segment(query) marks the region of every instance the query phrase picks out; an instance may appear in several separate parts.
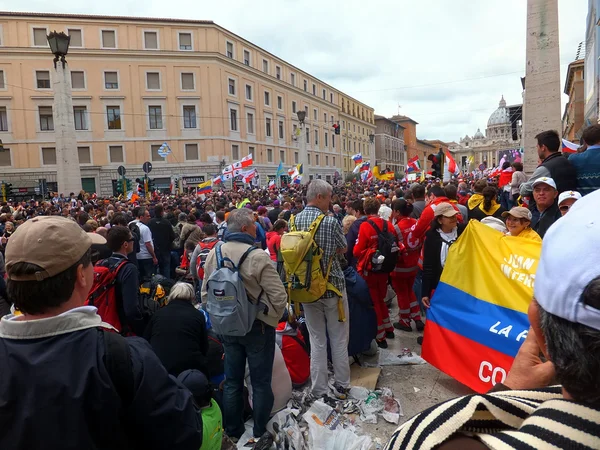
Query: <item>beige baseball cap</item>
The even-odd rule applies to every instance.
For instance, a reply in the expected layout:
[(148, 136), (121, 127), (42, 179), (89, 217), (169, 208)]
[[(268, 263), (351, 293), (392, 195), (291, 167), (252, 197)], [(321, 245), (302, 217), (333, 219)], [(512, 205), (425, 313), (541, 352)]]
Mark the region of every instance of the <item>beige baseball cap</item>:
[(522, 218), (531, 221), (532, 219), (532, 214), (530, 210), (524, 207), (513, 207), (510, 211), (506, 211), (502, 213), (502, 217), (506, 217), (510, 215), (511, 216), (517, 218)]
[(435, 206), (435, 212), (434, 210), (435, 217), (443, 216), (446, 217), (452, 217), (457, 215), (458, 213), (451, 204), (446, 202), (442, 202)]
[[(101, 235), (85, 232), (75, 221), (57, 216), (39, 216), (31, 219), (19, 226), (11, 236), (6, 247), (5, 258), (6, 271), (10, 280), (21, 281), (41, 281), (63, 272), (79, 261), (92, 244), (103, 244), (107, 242)], [(38, 265), (42, 269), (32, 274), (16, 276), (11, 274), (11, 270), (16, 263), (28, 263)]]

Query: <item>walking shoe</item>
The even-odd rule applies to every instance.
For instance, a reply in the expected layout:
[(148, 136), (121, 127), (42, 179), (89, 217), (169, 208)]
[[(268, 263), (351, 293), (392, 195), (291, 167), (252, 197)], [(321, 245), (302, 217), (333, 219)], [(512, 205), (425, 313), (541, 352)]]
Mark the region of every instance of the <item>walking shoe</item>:
[(420, 320), (415, 320), (415, 324), (416, 324), (417, 331), (423, 331), (425, 327), (425, 324), (419, 319)]
[(349, 389), (343, 387), (337, 383), (333, 383), (335, 384), (330, 384), (331, 394), (332, 392), (333, 396), (340, 400), (346, 400), (348, 396)]
[(423, 336), (419, 336), (417, 339), (417, 343), (420, 345), (422, 345), (423, 341)]
[(386, 331), (386, 338), (389, 339), (394, 339), (395, 337), (395, 335), (393, 331)]
[(378, 340), (377, 339), (377, 344), (379, 348), (384, 348), (384, 349), (388, 348), (388, 344), (386, 340), (385, 339), (380, 341)]
[(412, 330), (411, 326), (402, 321), (403, 322), (396, 322), (393, 324), (394, 328), (395, 328), (399, 330), (408, 332), (412, 332)]

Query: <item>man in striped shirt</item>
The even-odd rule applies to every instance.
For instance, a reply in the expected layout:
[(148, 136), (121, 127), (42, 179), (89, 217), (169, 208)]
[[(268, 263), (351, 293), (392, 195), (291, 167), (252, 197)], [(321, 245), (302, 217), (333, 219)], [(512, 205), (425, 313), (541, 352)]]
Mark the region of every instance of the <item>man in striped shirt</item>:
[[(572, 207), (568, 214), (555, 223), (546, 234), (536, 275), (534, 297), (529, 308), (530, 331), (522, 345), (504, 384), (497, 384), (488, 394), (460, 397), (429, 408), (400, 426), (389, 440), (386, 449), (480, 450), (487, 449), (600, 449), (600, 359), (597, 352), (600, 347), (600, 201), (600, 190), (581, 199)], [(555, 379), (561, 385), (547, 387)]]

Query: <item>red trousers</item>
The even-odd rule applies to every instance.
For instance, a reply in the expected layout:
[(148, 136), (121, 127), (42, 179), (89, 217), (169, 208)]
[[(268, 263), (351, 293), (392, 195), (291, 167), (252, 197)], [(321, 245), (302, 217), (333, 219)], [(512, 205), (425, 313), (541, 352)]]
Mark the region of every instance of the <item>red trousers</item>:
[(388, 308), (385, 303), (385, 299), (387, 292), (388, 278), (388, 274), (373, 273), (366, 276), (365, 280), (369, 289), (371, 297), (376, 313), (378, 327), (376, 339), (380, 341), (385, 340), (385, 335), (386, 331), (395, 331), (390, 321)]
[(396, 277), (392, 276), (392, 286), (397, 296), (399, 311), (399, 322), (403, 322), (407, 325), (410, 325), (410, 320), (421, 320), (420, 313), (420, 308), (413, 290), (413, 286), (416, 278), (416, 271), (414, 274), (406, 275), (403, 277)]

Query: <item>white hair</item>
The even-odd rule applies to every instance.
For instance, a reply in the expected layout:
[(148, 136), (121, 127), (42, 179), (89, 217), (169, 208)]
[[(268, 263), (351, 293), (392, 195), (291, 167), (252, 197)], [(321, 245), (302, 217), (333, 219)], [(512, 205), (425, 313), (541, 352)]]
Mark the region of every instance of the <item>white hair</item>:
[(307, 196), (307, 202), (311, 202), (316, 199), (317, 195), (326, 195), (332, 193), (333, 189), (331, 185), (325, 181), (321, 179), (315, 179), (309, 183), (306, 196)]
[(230, 212), (228, 216), (227, 223), (227, 227), (229, 232), (240, 232), (244, 226), (250, 226), (255, 222), (254, 218), (253, 211), (248, 208), (244, 208), (236, 209)]
[(183, 282), (177, 282), (171, 289), (170, 293), (168, 297), (169, 302), (176, 300), (180, 300), (187, 301), (191, 303), (195, 300), (195, 294), (193, 286), (191, 284)]

